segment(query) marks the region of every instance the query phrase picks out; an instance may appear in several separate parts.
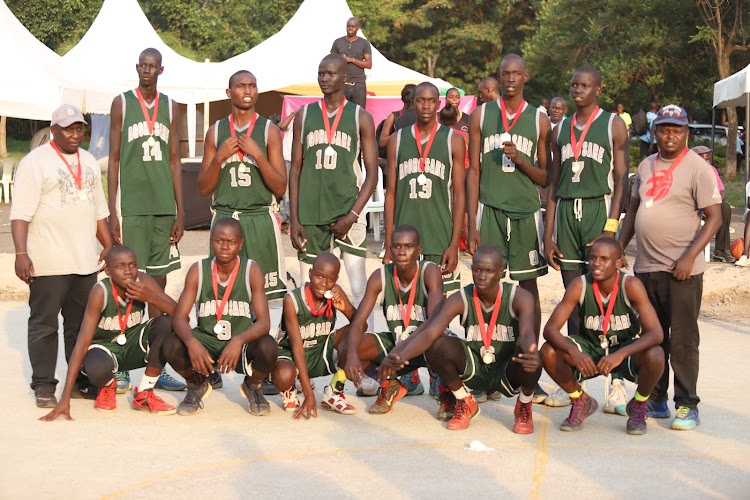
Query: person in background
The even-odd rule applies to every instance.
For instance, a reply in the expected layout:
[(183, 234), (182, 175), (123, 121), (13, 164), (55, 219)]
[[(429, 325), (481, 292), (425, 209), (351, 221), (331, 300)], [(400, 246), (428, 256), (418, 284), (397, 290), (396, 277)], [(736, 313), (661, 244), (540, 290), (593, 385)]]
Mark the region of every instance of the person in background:
[(726, 263), (733, 263), (737, 260), (731, 255), (730, 246), (730, 237), (731, 207), (726, 201), (726, 197), (725, 188), (717, 170), (711, 163), (712, 157), (712, 151), (709, 147), (701, 145), (691, 148), (710, 165), (715, 176), (721, 199), (721, 215), (722, 223), (716, 235), (715, 247), (711, 257), (712, 261)]

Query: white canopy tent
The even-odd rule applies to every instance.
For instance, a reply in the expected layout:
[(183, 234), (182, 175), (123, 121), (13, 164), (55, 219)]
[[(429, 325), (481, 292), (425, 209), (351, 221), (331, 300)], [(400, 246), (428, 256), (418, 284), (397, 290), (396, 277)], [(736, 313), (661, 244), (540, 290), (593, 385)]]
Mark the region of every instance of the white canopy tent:
[[(750, 64), (742, 70), (716, 83), (714, 88), (713, 108), (745, 107), (745, 123), (750, 126)], [(750, 166), (750, 154), (745, 154), (746, 182), (748, 182), (748, 169)], [(750, 153), (749, 148), (746, 152)], [(715, 112), (713, 121), (715, 121)]]

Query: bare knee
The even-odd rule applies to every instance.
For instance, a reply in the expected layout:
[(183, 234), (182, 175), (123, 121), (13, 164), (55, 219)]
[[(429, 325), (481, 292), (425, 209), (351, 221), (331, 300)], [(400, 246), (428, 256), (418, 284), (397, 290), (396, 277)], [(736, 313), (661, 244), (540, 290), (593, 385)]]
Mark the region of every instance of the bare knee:
[(272, 372), (272, 380), (274, 384), (279, 390), (284, 391), (291, 389), (295, 382), (297, 375), (297, 370), (293, 364), (283, 359), (277, 361)]

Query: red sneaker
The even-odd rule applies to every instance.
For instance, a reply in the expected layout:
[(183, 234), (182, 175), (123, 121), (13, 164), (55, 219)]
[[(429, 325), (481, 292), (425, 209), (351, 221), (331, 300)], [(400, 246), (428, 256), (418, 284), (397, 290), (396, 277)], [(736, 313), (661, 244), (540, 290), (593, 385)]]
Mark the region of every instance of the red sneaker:
[(172, 406), (163, 401), (159, 396), (154, 393), (153, 389), (149, 389), (139, 392), (137, 386), (134, 392), (133, 405), (133, 409), (138, 410), (149, 411), (153, 414), (166, 415), (171, 415), (176, 413), (175, 407)]
[(113, 380), (111, 384), (100, 388), (94, 404), (95, 409), (101, 412), (114, 412), (116, 409), (116, 401), (117, 381)]
[(384, 382), (381, 386), (376, 402), (368, 409), (368, 413), (373, 414), (385, 414), (391, 412), (395, 403), (406, 395), (409, 390), (397, 379), (392, 379)]
[(533, 433), (534, 428), (532, 412), (532, 400), (527, 403), (522, 403), (518, 397), (514, 412), (515, 420), (513, 432), (519, 434), (529, 434)]
[(454, 416), (448, 421), (447, 428), (450, 430), (461, 430), (467, 428), (471, 419), (475, 417), (481, 412), (477, 402), (470, 393), (468, 396), (462, 399), (456, 399)]

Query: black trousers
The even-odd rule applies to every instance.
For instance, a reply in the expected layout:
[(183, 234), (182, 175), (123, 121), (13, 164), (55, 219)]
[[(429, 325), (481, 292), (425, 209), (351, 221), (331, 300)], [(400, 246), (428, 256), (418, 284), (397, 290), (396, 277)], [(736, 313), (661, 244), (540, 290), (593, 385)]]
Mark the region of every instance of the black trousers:
[(729, 232), (731, 221), (731, 208), (729, 204), (725, 202), (721, 202), (721, 207), (722, 223), (716, 234), (715, 247), (716, 252), (726, 251), (730, 249), (730, 232)]
[(366, 96), (367, 98), (366, 83), (364, 82), (354, 82), (350, 83), (346, 83), (344, 86), (344, 95), (346, 99), (360, 106), (364, 109), (366, 106)]

